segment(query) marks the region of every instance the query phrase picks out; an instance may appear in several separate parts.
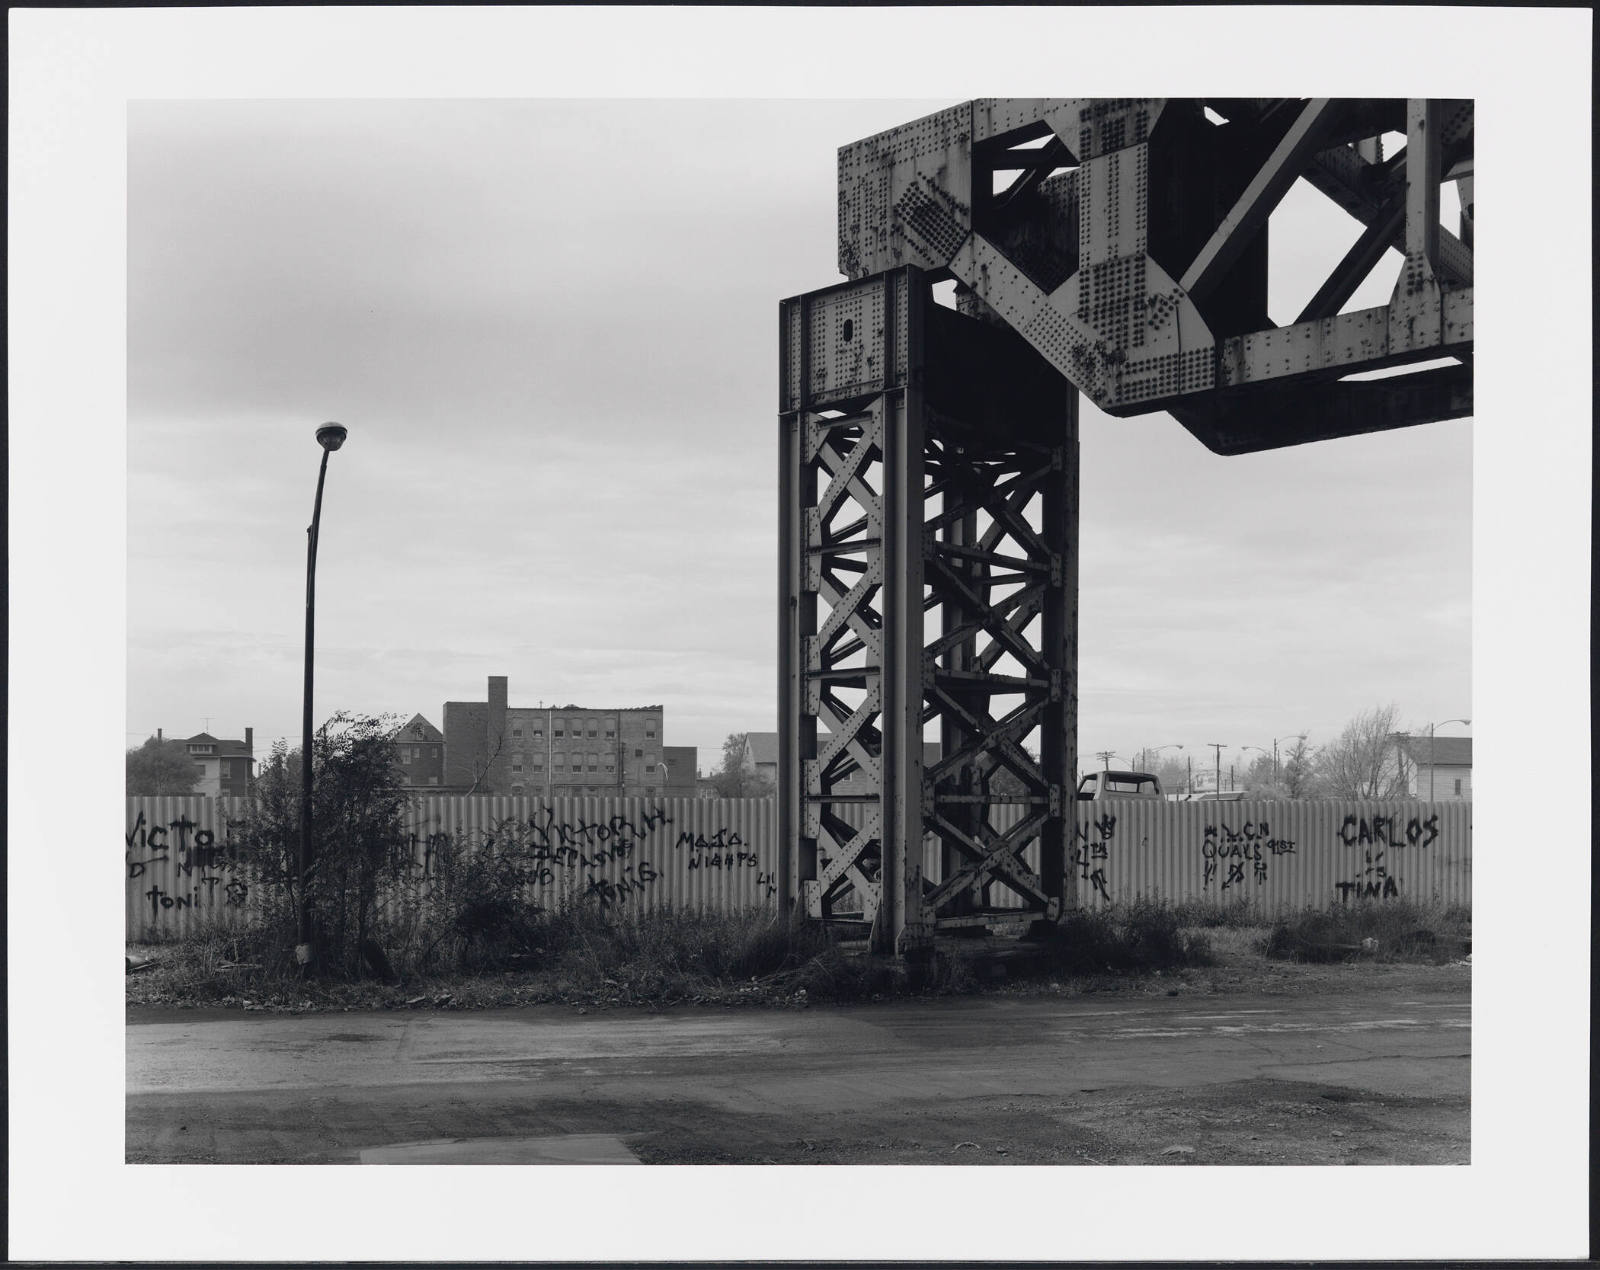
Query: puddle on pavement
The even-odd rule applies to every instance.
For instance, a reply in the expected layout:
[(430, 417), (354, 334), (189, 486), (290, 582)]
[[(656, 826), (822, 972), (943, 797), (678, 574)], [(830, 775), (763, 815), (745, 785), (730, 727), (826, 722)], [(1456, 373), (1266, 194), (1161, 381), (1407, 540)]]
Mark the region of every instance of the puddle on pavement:
[(360, 1151), (360, 1163), (376, 1165), (483, 1165), (574, 1164), (633, 1165), (642, 1163), (619, 1136), (604, 1134), (573, 1134), (547, 1137), (460, 1139), (447, 1139), (389, 1145)]

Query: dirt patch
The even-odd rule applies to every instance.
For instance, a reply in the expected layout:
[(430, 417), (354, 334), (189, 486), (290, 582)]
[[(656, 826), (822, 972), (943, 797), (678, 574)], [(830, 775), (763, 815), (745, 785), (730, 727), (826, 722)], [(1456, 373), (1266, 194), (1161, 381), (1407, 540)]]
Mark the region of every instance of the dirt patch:
[[(1289, 1081), (1251, 1080), (1192, 1090), (1127, 1089), (1078, 1092), (1065, 1097), (1018, 1096), (908, 1102), (868, 1114), (853, 1110), (848, 1116), (726, 1115), (704, 1106), (651, 1105), (631, 1139), (633, 1152), (645, 1164), (1273, 1165), (1464, 1164), (1470, 1163), (1468, 1100), (1404, 1098)], [(599, 1109), (570, 1107), (563, 1119), (577, 1122)]]
[(644, 1163), (803, 1164), (1249, 1165), (1464, 1164), (1470, 1163), (1468, 1100), (1403, 1098), (1287, 1081), (1251, 1080), (1200, 1089), (1084, 1091), (1060, 1099), (1029, 1096), (928, 1101), (830, 1124), (828, 1118), (763, 1117), (759, 1122), (727, 1123), (715, 1114), (686, 1117), (639, 1136), (632, 1149)]
[(521, 1100), (436, 1108), (416, 1098), (409, 1118), (396, 1112), (376, 1128), (364, 1105), (342, 1098), (313, 1098), (321, 1148), (308, 1154), (299, 1140), (286, 1137), (276, 1099), (242, 1112), (236, 1105), (220, 1118), (206, 1105), (191, 1107), (158, 1145), (129, 1149), (128, 1162), (353, 1162), (361, 1151), (394, 1143), (397, 1134), (412, 1140), (468, 1135), (612, 1133), (622, 1123), (633, 1154), (644, 1164), (1119, 1165), (1464, 1165), (1470, 1163), (1467, 1099), (1398, 1097), (1304, 1082), (1256, 1079), (1188, 1090), (1143, 1088), (1075, 1091), (1068, 1095), (909, 1100), (866, 1112), (789, 1114), (775, 1108), (758, 1116), (726, 1112), (698, 1101)]

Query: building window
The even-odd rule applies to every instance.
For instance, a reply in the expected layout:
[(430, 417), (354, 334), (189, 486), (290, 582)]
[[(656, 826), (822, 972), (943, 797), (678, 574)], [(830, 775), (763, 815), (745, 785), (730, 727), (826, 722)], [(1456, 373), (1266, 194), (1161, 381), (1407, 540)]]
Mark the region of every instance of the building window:
[(400, 747), (400, 760), (403, 765), (409, 765), (411, 761), (412, 752), (410, 747)]
[(637, 758), (643, 756), (643, 750), (635, 748), (635, 757)]
[(615, 728), (610, 726), (605, 729), (604, 734), (606, 739), (615, 739)]
[(428, 784), (431, 786), (437, 786), (439, 783), (439, 776), (433, 775), (428, 777)]
[(1462, 781), (1460, 778), (1456, 778), (1454, 782), (1454, 792), (1458, 797), (1462, 792)]
[(544, 737), (544, 732), (542, 728), (534, 728), (532, 732), (532, 738), (536, 740), (542, 740)]
[(606, 773), (615, 773), (615, 767), (614, 763), (607, 763), (603, 766)]

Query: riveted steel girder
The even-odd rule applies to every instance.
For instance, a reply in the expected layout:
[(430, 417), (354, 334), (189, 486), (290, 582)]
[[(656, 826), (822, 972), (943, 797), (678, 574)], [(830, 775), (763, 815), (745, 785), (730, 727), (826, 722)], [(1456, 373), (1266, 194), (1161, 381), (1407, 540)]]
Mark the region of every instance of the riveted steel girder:
[[(839, 151), (839, 264), (850, 278), (908, 265), (961, 282), (964, 309), (1008, 324), (1101, 409), (1118, 416), (1167, 409), (1213, 450), (1237, 453), (1371, 430), (1371, 422), (1312, 402), (1328, 388), (1331, 400), (1383, 399), (1376, 426), (1388, 428), (1471, 412), (1472, 283), (1471, 216), (1473, 109), (1471, 101), (1332, 99), (1064, 99), (977, 99), (846, 146)], [(1329, 252), (1327, 279), (1293, 325), (1281, 327), (1266, 315), (1269, 216), (1291, 186), (1304, 177), (1365, 227), (1353, 247)], [(1466, 368), (1443, 397), (1431, 389), (1347, 392), (1337, 386), (1350, 375), (1397, 368), (1446, 358)], [(1343, 313), (1346, 303), (1391, 247), (1405, 255), (1400, 277), (1386, 306)], [(1462, 237), (1438, 225), (1438, 187), (1446, 178), (1462, 182)], [(1382, 136), (1400, 130), (1407, 143), (1384, 161)]]
[[(865, 923), (880, 951), (914, 954), (943, 926), (986, 921), (992, 916), (1057, 918), (1062, 908), (1074, 768), (1077, 460), (1076, 393), (1016, 335), (933, 304), (926, 274), (904, 268), (785, 301), (781, 307), (781, 550), (779, 752), (780, 900), (815, 919)], [(1004, 800), (1028, 805), (1022, 820), (1000, 832), (990, 821), (989, 805), (1003, 798), (996, 781), (1007, 782)]]

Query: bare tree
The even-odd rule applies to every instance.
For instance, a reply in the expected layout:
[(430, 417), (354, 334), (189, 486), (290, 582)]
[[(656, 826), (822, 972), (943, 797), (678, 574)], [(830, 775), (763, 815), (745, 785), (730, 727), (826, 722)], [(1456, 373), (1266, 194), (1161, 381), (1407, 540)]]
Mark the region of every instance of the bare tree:
[(1322, 791), (1316, 768), (1316, 753), (1304, 737), (1295, 738), (1295, 744), (1282, 752), (1279, 773), (1279, 782), (1285, 798), (1296, 799), (1315, 797)]
[(1337, 740), (1321, 750), (1316, 761), (1317, 774), (1327, 796), (1354, 799), (1385, 799), (1405, 796), (1407, 792), (1398, 752), (1397, 728), (1398, 710), (1394, 704), (1367, 710), (1348, 723)]
[(475, 763), (474, 768), (475, 775), (471, 785), (467, 791), (468, 796), (475, 794), (487, 775), (491, 766), (502, 750), (505, 738), (503, 731), (496, 741), (493, 751), (482, 761), (481, 766)]

